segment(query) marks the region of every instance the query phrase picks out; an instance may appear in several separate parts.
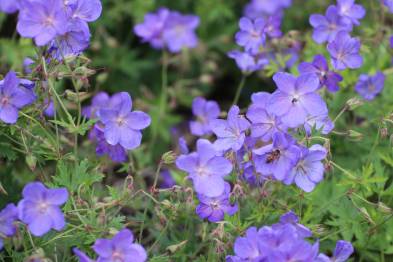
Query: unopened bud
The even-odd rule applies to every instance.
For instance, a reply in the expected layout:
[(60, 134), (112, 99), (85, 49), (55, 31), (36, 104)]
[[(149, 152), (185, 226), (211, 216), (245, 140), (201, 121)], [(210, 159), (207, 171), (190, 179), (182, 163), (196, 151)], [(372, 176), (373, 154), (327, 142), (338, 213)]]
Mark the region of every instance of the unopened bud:
[(378, 210), (384, 213), (388, 214), (392, 214), (392, 209), (384, 204), (385, 203), (379, 202), (378, 203)]
[(36, 167), (37, 162), (37, 158), (33, 155), (32, 154), (28, 154), (25, 159), (26, 160), (26, 164), (27, 164), (31, 171), (34, 171)]
[(357, 98), (353, 98), (349, 99), (346, 103), (346, 106), (347, 104), (349, 110), (353, 110), (360, 106), (364, 104), (364, 103), (361, 99)]
[(385, 127), (384, 127), (380, 129), (380, 135), (382, 139), (386, 139), (387, 138), (389, 134), (388, 133), (388, 129)]
[(70, 101), (77, 103), (79, 100), (79, 102), (86, 96), (86, 92), (79, 92), (79, 94), (76, 93), (70, 90), (66, 90), (65, 93), (66, 94), (66, 98)]
[(348, 133), (348, 137), (355, 141), (359, 141), (363, 139), (364, 136), (362, 136), (364, 135), (358, 132), (353, 130), (349, 130)]
[(74, 74), (77, 76), (84, 76), (86, 77), (94, 75), (97, 72), (94, 70), (90, 69), (85, 66), (80, 66), (82, 67), (79, 67), (74, 70)]
[(162, 160), (164, 164), (170, 164), (174, 163), (177, 157), (175, 153), (173, 151), (169, 151), (165, 153), (162, 156)]

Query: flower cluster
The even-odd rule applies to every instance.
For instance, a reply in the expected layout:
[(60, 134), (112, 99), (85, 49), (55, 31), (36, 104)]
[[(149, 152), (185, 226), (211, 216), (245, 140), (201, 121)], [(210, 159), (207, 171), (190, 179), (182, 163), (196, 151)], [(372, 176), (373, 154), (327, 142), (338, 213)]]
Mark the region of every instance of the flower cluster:
[(254, 227), (247, 229), (245, 236), (237, 238), (234, 244), (234, 256), (227, 256), (226, 261), (231, 262), (262, 261), (339, 261), (345, 261), (350, 257), (353, 252), (353, 248), (351, 243), (342, 240), (338, 241), (332, 259), (324, 254), (319, 254), (319, 245), (318, 241), (311, 245), (306, 239), (312, 236), (312, 232), (306, 227), (300, 224), (298, 218), (292, 211), (281, 216), (279, 223), (274, 224), (270, 226), (264, 226), (258, 229)]
[[(236, 33), (235, 38), (237, 44), (244, 49), (244, 51), (234, 50), (229, 52), (228, 56), (234, 60), (241, 71), (246, 74), (261, 70), (271, 62), (278, 64), (280, 68), (286, 67), (290, 67), (297, 61), (297, 54), (299, 47), (299, 43), (290, 41), (287, 48), (283, 48), (285, 42), (281, 43), (281, 47), (276, 50), (277, 43), (268, 40), (278, 39), (282, 37), (281, 26), (283, 15), (283, 10), (291, 5), (291, 0), (270, 1), (260, 0), (253, 0), (245, 7), (245, 16), (239, 20), (240, 31)], [(284, 66), (278, 62), (279, 55), (289, 57)]]
[(126, 92), (115, 93), (111, 98), (106, 92), (99, 92), (92, 100), (91, 106), (86, 107), (82, 110), (85, 117), (100, 120), (95, 125), (90, 133), (90, 138), (97, 142), (96, 152), (98, 156), (108, 154), (113, 161), (124, 162), (127, 158), (127, 150), (133, 150), (141, 145), (142, 135), (141, 131), (150, 125), (151, 120), (150, 116), (143, 112), (139, 111), (132, 111), (132, 100), (130, 94)]
[(0, 120), (8, 124), (15, 124), (18, 119), (18, 114), (19, 110), (33, 103), (36, 99), (33, 88), (34, 89), (35, 84), (27, 80), (18, 78), (15, 72), (10, 71), (2, 81), (0, 81)]
[[(0, 213), (0, 233), (2, 236), (11, 237), (16, 233), (16, 227), (15, 223), (18, 219), (25, 224), (32, 235), (40, 237), (47, 233), (52, 229), (59, 231), (65, 227), (65, 219), (60, 207), (62, 205), (68, 201), (68, 193), (65, 188), (49, 189), (44, 186), (41, 182), (31, 182), (25, 186), (22, 193), (23, 199), (18, 203), (17, 207), (13, 204), (8, 204)], [(3, 246), (3, 241), (0, 237), (0, 250)]]
[(73, 249), (74, 254), (78, 257), (80, 262), (91, 262), (95, 261), (99, 262), (110, 261), (128, 261), (143, 262), (147, 260), (147, 254), (144, 248), (139, 244), (134, 243), (134, 237), (131, 231), (127, 229), (123, 229), (116, 234), (112, 239), (97, 239), (93, 245), (93, 249), (98, 256), (97, 261), (90, 258), (83, 252), (76, 248)]
[(9, 12), (19, 11), (17, 30), (22, 37), (33, 38), (37, 46), (48, 46), (48, 50), (53, 51), (53, 57), (60, 60), (64, 57), (78, 55), (89, 46), (90, 34), (88, 23), (97, 20), (101, 14), (102, 10), (101, 0), (74, 0), (70, 1), (56, 0), (36, 0), (32, 1), (28, 0), (12, 1), (7, 0), (2, 5), (2, 10)]
[(195, 48), (198, 44), (198, 39), (195, 31), (199, 24), (199, 17), (194, 15), (184, 15), (176, 11), (172, 11), (166, 8), (161, 8), (155, 13), (150, 13), (146, 14), (143, 23), (136, 25), (134, 29), (135, 34), (141, 38), (143, 42), (148, 42), (153, 48), (158, 49), (166, 48), (173, 53), (177, 53), (186, 48)]

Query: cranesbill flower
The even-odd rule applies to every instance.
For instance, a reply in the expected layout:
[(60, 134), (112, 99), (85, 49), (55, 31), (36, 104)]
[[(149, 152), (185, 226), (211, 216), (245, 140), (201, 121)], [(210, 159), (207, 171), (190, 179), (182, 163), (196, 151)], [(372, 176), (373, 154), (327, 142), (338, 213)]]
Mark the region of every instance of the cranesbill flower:
[(324, 166), (322, 162), (326, 157), (327, 153), (326, 149), (319, 145), (314, 145), (308, 149), (307, 148), (301, 147), (299, 160), (298, 161), (284, 181), (284, 183), (289, 185), (293, 182), (295, 182), (297, 186), (306, 192), (312, 192), (317, 184), (322, 181), (324, 172)]
[(274, 75), (273, 77), (278, 89), (272, 95), (269, 102), (270, 111), (279, 116), (284, 124), (289, 127), (294, 128), (300, 125), (303, 125), (308, 115), (317, 115), (326, 114), (328, 111), (326, 104), (319, 94), (315, 91), (319, 88), (319, 80), (316, 75), (312, 74), (301, 75), (297, 78), (291, 74), (279, 72)]
[(144, 18), (144, 23), (138, 24), (134, 27), (134, 31), (137, 36), (141, 37), (143, 42), (148, 42), (153, 48), (160, 49), (164, 47), (165, 45), (163, 37), (163, 31), (165, 26), (167, 22), (167, 19), (170, 13), (169, 9), (164, 8), (160, 8), (156, 13), (150, 13), (146, 14)]
[(51, 100), (45, 99), (44, 102), (44, 112), (47, 117), (53, 117), (55, 114), (55, 108), (53, 100)]
[(72, 0), (66, 5), (69, 9), (68, 11), (71, 18), (72, 19), (76, 19), (81, 20), (85, 22), (92, 22), (97, 20), (100, 16), (102, 12), (102, 5), (100, 0)]
[(281, 13), (283, 9), (290, 7), (292, 3), (292, 0), (279, 0), (275, 1), (269, 0), (252, 0), (245, 8), (245, 16), (246, 16), (253, 19), (254, 18), (267, 16), (272, 15), (279, 13)]
[(299, 147), (295, 144), (295, 140), (287, 134), (275, 133), (272, 138), (272, 143), (257, 149), (254, 149), (253, 152), (256, 156), (254, 160), (255, 164), (256, 170), (266, 177), (271, 175), (277, 180), (281, 181), (288, 177), (292, 168), (294, 167), (298, 160), (300, 155), (300, 151)]
[(354, 249), (351, 243), (343, 240), (338, 240), (340, 241), (337, 241), (335, 249), (333, 253), (333, 257), (330, 258), (324, 254), (320, 254), (317, 259), (316, 261), (319, 262), (343, 262), (347, 261), (354, 251)]
[(216, 197), (221, 195), (225, 189), (225, 183), (223, 178), (229, 174), (232, 170), (232, 164), (225, 157), (219, 156), (213, 145), (208, 140), (202, 139), (197, 140), (197, 151), (187, 155), (180, 155), (176, 161), (176, 166), (180, 169), (188, 173), (190, 178), (193, 182), (196, 192), (204, 195), (208, 197)]
[(239, 22), (240, 31), (236, 33), (235, 39), (237, 44), (245, 48), (246, 52), (250, 52), (251, 54), (255, 54), (259, 53), (261, 47), (264, 45), (266, 37), (264, 30), (265, 28), (265, 19), (261, 18), (254, 20), (254, 21), (246, 17), (242, 17)]
[(198, 97), (193, 100), (192, 106), (192, 110), (193, 114), (196, 118), (196, 120), (190, 122), (190, 129), (192, 134), (198, 136), (203, 136), (211, 133), (211, 129), (210, 125), (211, 121), (218, 118), (220, 114), (220, 109), (218, 104), (214, 101), (206, 101), (203, 97)]
[(94, 260), (90, 258), (83, 252), (77, 248), (73, 248), (72, 250), (74, 254), (78, 257), (79, 261), (80, 262), (94, 262)]
[(147, 260), (147, 254), (144, 248), (139, 244), (134, 243), (134, 237), (132, 233), (129, 229), (123, 229), (116, 234), (112, 239), (97, 239), (93, 247), (94, 251), (98, 254), (97, 262), (120, 261), (128, 261), (143, 262)]
[(68, 197), (68, 193), (65, 188), (49, 189), (39, 182), (31, 182), (25, 186), (22, 193), (23, 199), (18, 204), (18, 209), (19, 219), (27, 225), (30, 232), (35, 236), (41, 236), (49, 232), (52, 228), (58, 231), (62, 230), (65, 225), (65, 221), (64, 216), (60, 208), (60, 206), (67, 202)]
[(269, 16), (266, 22), (265, 28), (264, 30), (267, 35), (272, 38), (279, 38), (282, 36), (281, 25), (282, 19), (282, 15), (280, 14), (274, 14), (276, 15)]
[(341, 16), (349, 22), (350, 22), (355, 25), (359, 25), (360, 24), (359, 20), (363, 18), (365, 16), (366, 12), (366, 11), (362, 5), (356, 4), (355, 5), (355, 0), (337, 0), (337, 6), (339, 15)]
[(234, 59), (238, 67), (242, 72), (246, 74), (263, 69), (268, 63), (269, 65), (269, 60), (264, 56), (260, 54), (256, 55), (251, 55), (250, 53), (246, 52), (242, 52), (237, 50), (233, 50), (233, 51), (228, 52), (228, 57)]
[[(17, 220), (18, 216), (18, 212), (16, 206), (13, 204), (8, 204), (4, 209), (0, 211), (0, 234), (3, 236), (9, 237), (14, 235), (16, 231), (16, 229), (14, 223)], [(3, 240), (0, 236), (0, 251), (3, 247)]]
[(121, 99), (121, 104), (117, 107), (107, 108), (98, 110), (101, 122), (105, 125), (104, 130), (105, 139), (109, 144), (114, 146), (119, 144), (126, 149), (130, 150), (134, 149), (140, 145), (142, 137), (141, 130), (149, 126), (151, 121), (150, 116), (143, 112), (139, 111), (135, 111), (131, 112), (132, 104), (131, 96), (126, 92), (121, 92), (119, 95)]
[(252, 95), (252, 100), (253, 102), (249, 108), (246, 115), (251, 123), (251, 136), (255, 138), (260, 138), (265, 142), (270, 141), (274, 133), (279, 132), (285, 132), (287, 128), (283, 125), (279, 117), (272, 113), (267, 103), (272, 95), (268, 93), (261, 92)]
[(166, 169), (160, 172), (160, 177), (161, 175), (162, 180), (160, 184), (160, 188), (164, 189), (171, 188), (176, 185), (176, 182), (172, 176), (170, 171)]
[(326, 42), (330, 42), (334, 40), (338, 32), (343, 31), (350, 32), (352, 29), (352, 23), (349, 22), (341, 17), (338, 13), (337, 6), (329, 6), (326, 12), (325, 16), (318, 14), (314, 14), (310, 16), (310, 23), (314, 28), (313, 37), (312, 35), (314, 41), (320, 44)]
[(214, 133), (218, 137), (214, 144), (217, 150), (221, 151), (225, 151), (231, 149), (235, 151), (239, 150), (243, 145), (245, 138), (245, 131), (250, 127), (250, 123), (244, 117), (239, 115), (240, 109), (237, 105), (231, 107), (228, 113), (227, 120), (216, 119), (211, 122), (211, 127)]
[(234, 246), (234, 250), (235, 256), (227, 256), (225, 261), (230, 262), (261, 261), (266, 256), (262, 252), (259, 247), (260, 246), (259, 242), (260, 242), (258, 231), (256, 227), (250, 227), (246, 232), (245, 237), (238, 237), (235, 241)]
[(112, 145), (110, 144), (106, 141), (104, 133), (97, 123), (89, 134), (90, 139), (95, 140), (96, 142), (96, 152), (97, 156), (101, 156), (108, 155), (112, 161), (121, 163), (127, 161), (128, 156), (127, 152), (120, 144)]
[(323, 114), (321, 115), (314, 115), (316, 116), (311, 115), (307, 117), (304, 124), (304, 128), (306, 132), (306, 133), (309, 137), (312, 133), (313, 128), (325, 135), (329, 134), (334, 128), (334, 124), (327, 114)]
[(326, 86), (327, 90), (331, 92), (335, 92), (339, 90), (339, 83), (344, 79), (341, 75), (335, 72), (330, 70), (327, 61), (323, 55), (316, 55), (312, 63), (304, 62), (300, 63), (298, 67), (300, 74), (307, 74), (312, 73), (317, 75), (320, 81), (320, 87)]
[(287, 225), (291, 225), (296, 229), (296, 233), (302, 238), (312, 237), (312, 232), (310, 229), (299, 223), (299, 218), (293, 211), (289, 211), (288, 213), (283, 214), (280, 218), (279, 223), (271, 226), (274, 228), (278, 228)]
[(383, 1), (384, 5), (388, 7), (390, 12), (393, 13), (393, 0), (385, 0)]
[(202, 194), (198, 194), (199, 204), (196, 208), (196, 212), (198, 216), (202, 219), (207, 219), (211, 222), (216, 222), (224, 220), (225, 213), (231, 216), (236, 213), (238, 209), (237, 204), (232, 205), (230, 201), (230, 185), (227, 183), (225, 183), (225, 189), (223, 193), (219, 196), (215, 197), (208, 197)]
[(0, 3), (0, 11), (3, 12), (10, 14), (14, 13), (18, 11), (20, 7), (20, 0), (1, 0)]
[(333, 41), (327, 45), (327, 49), (330, 54), (332, 59), (332, 63), (333, 67), (337, 70), (343, 70), (347, 68), (354, 69), (361, 67), (363, 63), (363, 58), (359, 53), (361, 44), (359, 39), (352, 38), (347, 32), (343, 31), (338, 33)]
[(91, 118), (98, 118), (97, 113), (98, 113), (100, 109), (110, 106), (110, 99), (109, 95), (105, 92), (98, 92), (93, 98), (90, 106), (87, 106), (83, 108), (82, 113), (83, 116), (90, 119)]
[(15, 72), (11, 71), (6, 75), (5, 80), (0, 83), (0, 119), (4, 122), (8, 124), (13, 124), (17, 122), (18, 116), (18, 111), (24, 107), (34, 102), (36, 98), (33, 91), (21, 85), (21, 80), (16, 76)]
[(38, 46), (43, 46), (53, 40), (56, 36), (64, 34), (67, 30), (67, 24), (68, 20), (62, 0), (36, 0), (34, 1), (24, 1), (22, 10), (20, 12), (17, 26), (17, 30), (22, 37), (33, 38)]
[(381, 72), (377, 72), (375, 75), (371, 76), (363, 74), (361, 74), (357, 83), (355, 87), (355, 91), (366, 100), (372, 100), (380, 93), (381, 93), (384, 87), (385, 79), (385, 75)]
[(177, 12), (173, 11), (168, 16), (166, 25), (163, 32), (163, 38), (170, 52), (175, 53), (179, 52), (185, 48), (195, 48), (198, 44), (198, 38), (195, 32), (196, 28), (199, 26), (200, 20), (198, 16), (192, 15), (183, 15)]

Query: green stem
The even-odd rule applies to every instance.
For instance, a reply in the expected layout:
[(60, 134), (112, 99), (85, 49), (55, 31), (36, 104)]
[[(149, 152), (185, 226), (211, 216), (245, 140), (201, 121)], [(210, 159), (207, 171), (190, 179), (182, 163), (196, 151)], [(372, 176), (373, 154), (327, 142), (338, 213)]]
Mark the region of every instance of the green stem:
[(236, 105), (238, 103), (240, 96), (245, 84), (247, 76), (244, 74), (243, 74), (240, 82), (237, 88), (237, 89), (234, 100), (233, 101), (232, 105)]

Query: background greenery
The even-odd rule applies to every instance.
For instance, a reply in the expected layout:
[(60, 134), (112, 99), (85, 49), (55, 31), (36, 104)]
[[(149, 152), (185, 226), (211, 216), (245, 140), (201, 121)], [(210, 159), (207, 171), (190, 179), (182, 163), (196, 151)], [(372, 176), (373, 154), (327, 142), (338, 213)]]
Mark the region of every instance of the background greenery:
[[(345, 79), (338, 94), (325, 94), (333, 120), (344, 108), (343, 113), (336, 123), (336, 132), (323, 142), (331, 144), (331, 162), (327, 162), (326, 178), (311, 194), (305, 194), (296, 188), (271, 182), (263, 188), (245, 188), (245, 195), (236, 194), (241, 212), (219, 224), (203, 223), (194, 213), (195, 205), (190, 186), (184, 179), (184, 175), (176, 171), (171, 161), (160, 161), (161, 155), (170, 150), (175, 150), (178, 135), (186, 135), (189, 145), (193, 145), (194, 138), (187, 134), (187, 122), (191, 116), (190, 107), (193, 97), (200, 95), (219, 102), (224, 111), (231, 105), (241, 74), (234, 62), (225, 55), (230, 50), (236, 48), (233, 37), (238, 28), (238, 20), (247, 1), (223, 0), (183, 0), (179, 1), (127, 0), (103, 0), (103, 15), (91, 28), (93, 36), (90, 49), (85, 54), (92, 62), (87, 65), (97, 73), (89, 79), (90, 87), (85, 91), (91, 94), (102, 90), (112, 93), (120, 91), (130, 91), (136, 108), (149, 112), (153, 120), (152, 125), (144, 134), (144, 146), (133, 152), (130, 163), (116, 165), (105, 159), (99, 159), (94, 156), (94, 146), (85, 138), (80, 140), (79, 159), (75, 168), (70, 162), (73, 157), (70, 149), (65, 146), (60, 158), (55, 156), (34, 136), (27, 136), (24, 147), (19, 144), (25, 134), (19, 128), (27, 125), (35, 136), (44, 137), (42, 129), (23, 117), (18, 123), (20, 127), (1, 127), (0, 146), (0, 181), (8, 195), (0, 194), (0, 207), (19, 200), (21, 190), (27, 181), (42, 179), (54, 186), (66, 186), (74, 195), (65, 208), (70, 225), (63, 233), (51, 233), (40, 239), (34, 239), (35, 248), (29, 240), (20, 236), (16, 241), (21, 248), (0, 253), (0, 259), (4, 261), (22, 261), (25, 257), (38, 254), (57, 261), (74, 261), (69, 252), (71, 247), (78, 246), (92, 254), (90, 246), (96, 238), (128, 225), (146, 248), (152, 261), (219, 261), (232, 252), (232, 243), (247, 227), (275, 223), (281, 214), (291, 209), (301, 217), (301, 222), (310, 227), (320, 241), (322, 252), (332, 250), (336, 240), (343, 239), (353, 242), (356, 252), (354, 261), (393, 261), (393, 157), (392, 144), (393, 102), (392, 53), (387, 38), (392, 34), (393, 15), (384, 10), (377, 0), (359, 0), (367, 9), (367, 15), (355, 32), (362, 40), (362, 54), (366, 62), (361, 69), (342, 72)], [(132, 30), (133, 26), (143, 20), (144, 14), (162, 6), (200, 16), (201, 22), (198, 32), (200, 43), (198, 48), (171, 57), (168, 76), (169, 90), (169, 112), (158, 121), (160, 112), (159, 103), (161, 87), (161, 52), (141, 43)], [(285, 12), (283, 28), (287, 38), (301, 41), (303, 47), (300, 56), (300, 61), (311, 61), (314, 55), (321, 53), (327, 55), (325, 46), (315, 44), (311, 39), (311, 29), (307, 21), (311, 13), (323, 13), (332, 1), (316, 1), (294, 0), (293, 6)], [(20, 39), (15, 32), (16, 16), (0, 15), (0, 73), (5, 74), (11, 69), (21, 72), (24, 56), (34, 56), (36, 51), (30, 40)], [(387, 74), (384, 92), (376, 99), (353, 108), (346, 107), (347, 100), (358, 97), (353, 90), (360, 73), (374, 73), (380, 69)], [(250, 94), (259, 91), (271, 91), (275, 89), (271, 79), (274, 67), (249, 77), (239, 104), (245, 109), (250, 102)], [(148, 190), (153, 184), (153, 178), (160, 162), (163, 168), (171, 170), (181, 188), (151, 194)], [(61, 93), (72, 88), (69, 81), (63, 79), (57, 87)], [(157, 134), (157, 139), (152, 141), (153, 134)], [(31, 109), (33, 115), (39, 113)]]

